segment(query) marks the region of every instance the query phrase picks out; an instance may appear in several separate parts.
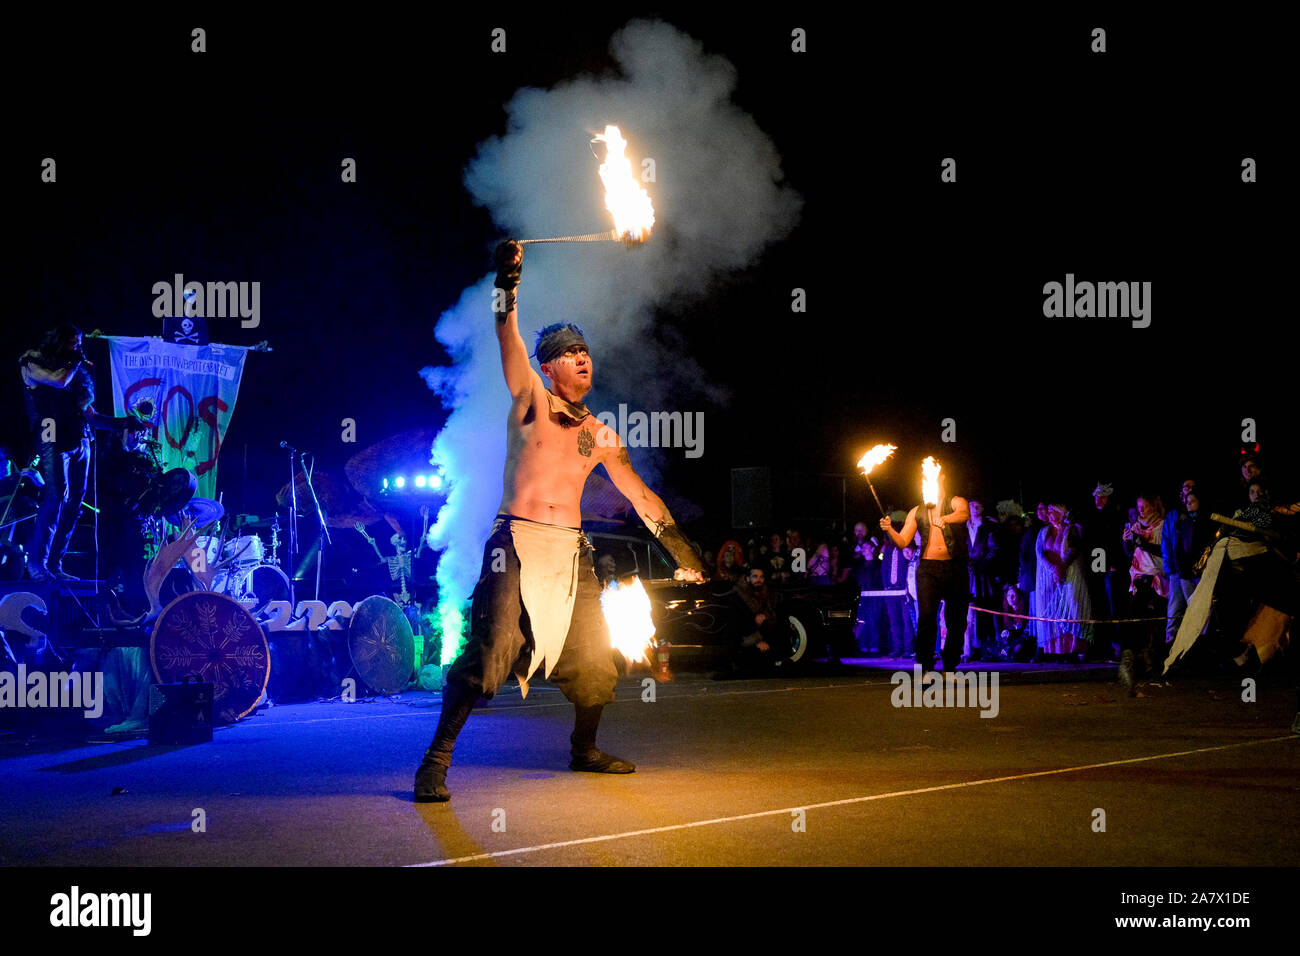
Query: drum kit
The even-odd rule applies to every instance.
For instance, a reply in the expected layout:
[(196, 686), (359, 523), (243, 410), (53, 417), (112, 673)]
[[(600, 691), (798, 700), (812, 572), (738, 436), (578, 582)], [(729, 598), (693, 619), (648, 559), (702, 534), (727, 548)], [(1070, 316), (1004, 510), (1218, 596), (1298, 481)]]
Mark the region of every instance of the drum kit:
[[(291, 582), (280, 564), (279, 516), (265, 519), (243, 514), (234, 517), (235, 536), (230, 538), (222, 523), (227, 514), (221, 501), (196, 496), (197, 478), (188, 469), (152, 470), (142, 465), (140, 480), (129, 507), (147, 520), (156, 548), (169, 538), (169, 526), (180, 529), (192, 523), (193, 528), (204, 532), (195, 539), (196, 549), (176, 564), (165, 580), (161, 595), (164, 605), (189, 592), (208, 591), (228, 596), (256, 616), (275, 600), (291, 601)], [(271, 542), (269, 552), (259, 531), (269, 530)]]
[[(196, 496), (197, 478), (183, 467), (164, 471), (146, 448), (139, 461), (128, 507), (146, 522), (157, 549), (176, 540), (182, 528), (195, 533), (193, 548), (169, 570), (159, 595), (163, 609), (154, 625), (150, 645), (151, 662), (158, 681), (176, 681), (195, 675), (214, 684), (214, 719), (232, 723), (253, 711), (267, 689), (272, 660), (266, 632), (273, 602), (294, 602), (290, 578), (280, 566), (280, 528), (278, 516), (265, 519), (237, 514), (225, 528), (226, 511), (221, 501)], [(347, 649), (355, 674), (372, 693), (396, 694), (408, 685), (414, 668), (414, 635), (409, 618), (395, 602), (377, 594), (356, 604), (347, 623)], [(269, 531), (269, 549), (261, 533)], [(297, 508), (290, 500), (291, 517)]]
[[(195, 527), (209, 532), (197, 538), (189, 560), (178, 561), (168, 579), (169, 598), (197, 590), (205, 590), (228, 595), (255, 615), (262, 613), (272, 601), (292, 601), (290, 579), (280, 566), (278, 518), (247, 520), (252, 516), (236, 516), (237, 536), (229, 537), (219, 523), (225, 515), (222, 506), (213, 500), (197, 498), (178, 514), (174, 523), (183, 526), (193, 518)], [(271, 538), (270, 552), (257, 530), (269, 527)]]

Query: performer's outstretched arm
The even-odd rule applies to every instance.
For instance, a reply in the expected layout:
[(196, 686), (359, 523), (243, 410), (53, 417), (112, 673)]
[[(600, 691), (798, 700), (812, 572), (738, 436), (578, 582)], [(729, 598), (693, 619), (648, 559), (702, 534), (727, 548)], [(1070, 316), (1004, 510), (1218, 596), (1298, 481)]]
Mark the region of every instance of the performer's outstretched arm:
[(606, 428), (612, 441), (601, 459), (614, 486), (627, 498), (643, 521), (670, 553), (679, 566), (674, 578), (699, 582), (704, 580), (702, 561), (674, 521), (664, 502), (650, 489), (632, 468), (626, 447), (621, 446), (612, 430)]
[(517, 399), (526, 394), (534, 393), (541, 384), (540, 378), (530, 365), (527, 348), (519, 331), (517, 311), (517, 292), (521, 276), (523, 250), (519, 243), (508, 240), (498, 245), (494, 255), (494, 263), (498, 271), (493, 298), (494, 313), (505, 381), (512, 395)]

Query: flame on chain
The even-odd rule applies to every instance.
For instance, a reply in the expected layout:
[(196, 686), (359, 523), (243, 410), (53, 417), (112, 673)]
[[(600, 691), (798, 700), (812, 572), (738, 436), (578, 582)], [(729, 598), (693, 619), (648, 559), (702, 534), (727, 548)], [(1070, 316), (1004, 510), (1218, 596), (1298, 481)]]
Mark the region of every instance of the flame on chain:
[(922, 493), (924, 503), (928, 505), (939, 504), (939, 489), (938, 485), (941, 468), (939, 464), (932, 456), (928, 456), (922, 463)]
[(601, 608), (609, 627), (612, 646), (621, 653), (628, 662), (641, 661), (648, 663), (651, 642), (656, 630), (652, 620), (650, 600), (639, 578), (633, 575), (630, 580), (611, 580), (600, 595)]
[(896, 450), (896, 446), (892, 444), (877, 444), (867, 451), (856, 466), (863, 470), (863, 475), (870, 475), (875, 466), (890, 458)]
[(650, 198), (633, 174), (631, 164), (625, 155), (626, 142), (617, 126), (607, 124), (604, 134), (598, 134), (592, 140), (606, 143), (606, 161), (599, 166), (599, 174), (605, 187), (605, 205), (613, 218), (616, 231), (621, 238), (644, 242), (655, 222), (654, 210)]

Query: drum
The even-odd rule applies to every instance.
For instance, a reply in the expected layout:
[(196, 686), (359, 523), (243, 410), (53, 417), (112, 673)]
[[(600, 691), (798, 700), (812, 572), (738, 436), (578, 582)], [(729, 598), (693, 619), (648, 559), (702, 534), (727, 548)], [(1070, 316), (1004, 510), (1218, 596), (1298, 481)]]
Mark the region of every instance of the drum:
[(415, 667), (413, 632), (409, 621), (397, 603), (385, 597), (376, 595), (364, 599), (355, 606), (348, 630), (348, 644), (355, 670), (368, 687), (377, 693), (387, 695), (399, 694), (411, 681)]
[(189, 504), (196, 494), (197, 488), (197, 479), (194, 473), (182, 468), (174, 468), (165, 472), (150, 484), (148, 492), (142, 497), (137, 511), (144, 514), (171, 516), (176, 514)]
[(150, 658), (156, 680), (160, 683), (175, 683), (191, 676), (213, 684), (213, 721), (224, 723), (234, 722), (252, 711), (266, 687), (270, 674), (270, 654), (265, 634), (247, 609), (225, 595), (208, 592), (194, 592), (181, 595), (168, 605), (156, 622), (150, 642)]
[(235, 568), (241, 569), (250, 568), (264, 563), (265, 559), (263, 543), (259, 535), (246, 535), (229, 540), (225, 546), (223, 557), (232, 563)]
[(226, 593), (246, 606), (251, 602), (250, 610), (255, 615), (263, 611), (270, 602), (278, 600), (290, 601), (290, 580), (280, 568), (267, 564), (262, 564), (237, 570), (230, 574), (223, 588)]
[(174, 567), (180, 569), (191, 567), (195, 557), (193, 553), (194, 549), (201, 549), (205, 554), (206, 567), (212, 567), (217, 564), (220, 558), (220, 540), (218, 536), (196, 536), (194, 546), (189, 554), (183, 556)]

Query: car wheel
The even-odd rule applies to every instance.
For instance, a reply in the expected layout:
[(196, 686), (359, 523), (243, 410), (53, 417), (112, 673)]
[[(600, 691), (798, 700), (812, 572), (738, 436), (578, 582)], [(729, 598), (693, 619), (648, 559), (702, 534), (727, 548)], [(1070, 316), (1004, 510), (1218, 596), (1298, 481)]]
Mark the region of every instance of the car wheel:
[(790, 652), (786, 658), (786, 663), (795, 667), (801, 667), (810, 663), (813, 657), (812, 643), (813, 639), (813, 631), (805, 621), (795, 614), (788, 614), (787, 621), (790, 631)]

